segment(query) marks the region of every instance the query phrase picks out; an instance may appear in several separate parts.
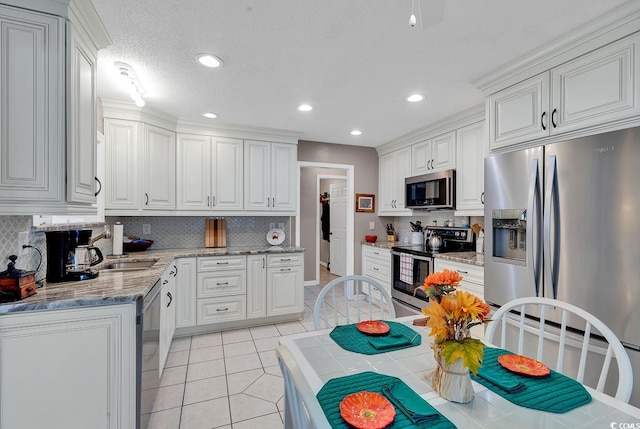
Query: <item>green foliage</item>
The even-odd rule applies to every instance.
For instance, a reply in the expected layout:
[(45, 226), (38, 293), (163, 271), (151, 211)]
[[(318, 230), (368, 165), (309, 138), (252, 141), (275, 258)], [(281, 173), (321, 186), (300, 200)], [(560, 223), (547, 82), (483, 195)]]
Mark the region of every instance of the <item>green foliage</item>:
[(480, 340), (471, 338), (465, 338), (461, 341), (451, 340), (446, 340), (438, 345), (440, 347), (442, 356), (445, 358), (445, 364), (452, 364), (459, 358), (461, 359), (465, 366), (469, 368), (470, 372), (476, 375), (482, 363), (485, 345)]

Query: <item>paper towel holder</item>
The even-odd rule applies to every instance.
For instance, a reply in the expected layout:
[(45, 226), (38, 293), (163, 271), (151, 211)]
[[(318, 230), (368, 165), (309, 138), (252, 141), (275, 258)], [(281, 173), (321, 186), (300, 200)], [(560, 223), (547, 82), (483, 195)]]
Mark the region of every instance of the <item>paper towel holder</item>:
[[(117, 259), (124, 258), (128, 257), (128, 254), (123, 252), (124, 253), (122, 253), (118, 255), (112, 254), (106, 255), (107, 259)], [(115, 228), (113, 228), (113, 232), (107, 232), (108, 236), (105, 238), (110, 238), (115, 239)], [(105, 225), (105, 230), (108, 231), (109, 227), (109, 225)], [(121, 222), (117, 222), (113, 225), (121, 225)], [(113, 250), (113, 240), (112, 242), (112, 252)]]

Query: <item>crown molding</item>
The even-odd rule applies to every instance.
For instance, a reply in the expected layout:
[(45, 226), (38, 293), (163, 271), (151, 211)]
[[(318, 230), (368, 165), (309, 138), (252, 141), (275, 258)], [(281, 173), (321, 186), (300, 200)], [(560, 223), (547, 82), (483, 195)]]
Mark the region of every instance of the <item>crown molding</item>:
[(137, 106), (132, 102), (126, 102), (102, 99), (103, 117), (105, 118), (131, 120), (145, 123), (173, 131), (175, 131), (177, 118), (156, 110), (149, 108), (141, 108)]
[(583, 25), (559, 38), (539, 48), (532, 51), (509, 63), (502, 66), (472, 82), (475, 87), (479, 89), (487, 96), (514, 84), (536, 75), (627, 36), (640, 30), (640, 3), (636, 0), (630, 0), (618, 7)]
[(96, 51), (107, 47), (112, 44), (112, 40), (96, 10), (91, 2), (87, 0), (71, 0), (69, 3), (69, 18), (73, 25), (81, 29), (82, 32), (88, 36)]
[(485, 120), (485, 104), (483, 103), (436, 122), (429, 125), (406, 134), (376, 147), (378, 154), (383, 155), (393, 151), (407, 147), (419, 142), (427, 140), (468, 125)]

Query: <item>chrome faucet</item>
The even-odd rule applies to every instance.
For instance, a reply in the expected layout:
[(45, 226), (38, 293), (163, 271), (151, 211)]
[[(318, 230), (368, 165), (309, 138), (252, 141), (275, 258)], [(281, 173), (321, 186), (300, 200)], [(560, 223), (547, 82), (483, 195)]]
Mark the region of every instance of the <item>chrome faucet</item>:
[(111, 232), (108, 225), (104, 225), (104, 232), (90, 239), (89, 244), (91, 246), (96, 242), (101, 239), (110, 239), (111, 237)]

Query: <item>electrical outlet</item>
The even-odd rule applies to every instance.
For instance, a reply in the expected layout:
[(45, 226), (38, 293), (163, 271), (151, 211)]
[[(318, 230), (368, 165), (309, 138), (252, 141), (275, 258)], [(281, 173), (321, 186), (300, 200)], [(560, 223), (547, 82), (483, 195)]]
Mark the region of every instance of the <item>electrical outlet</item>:
[(142, 227), (142, 234), (145, 235), (150, 235), (151, 233), (151, 225), (149, 224), (143, 224)]
[(274, 229), (275, 227), (275, 223), (270, 223), (270, 229)]
[(278, 223), (278, 228), (283, 230), (284, 228), (284, 223), (280, 222), (282, 223)]
[(369, 228), (371, 230), (375, 230), (375, 221), (370, 221)]
[(30, 231), (23, 231), (18, 233), (18, 250), (17, 254), (20, 256), (26, 253), (27, 249), (22, 246), (24, 246), (29, 245), (30, 237)]

